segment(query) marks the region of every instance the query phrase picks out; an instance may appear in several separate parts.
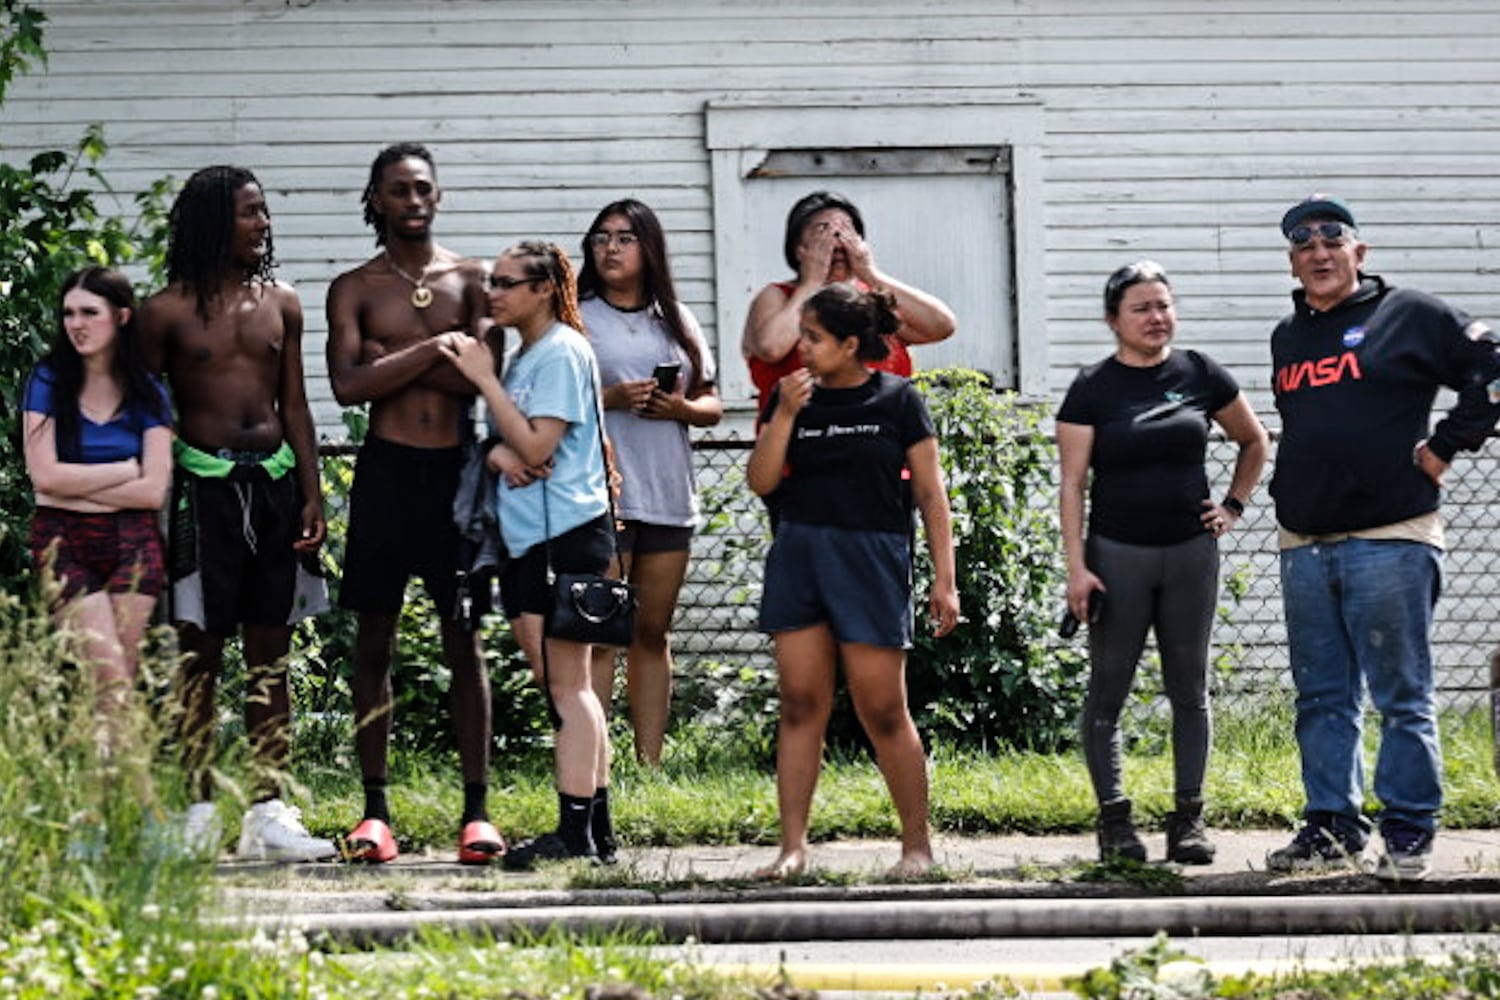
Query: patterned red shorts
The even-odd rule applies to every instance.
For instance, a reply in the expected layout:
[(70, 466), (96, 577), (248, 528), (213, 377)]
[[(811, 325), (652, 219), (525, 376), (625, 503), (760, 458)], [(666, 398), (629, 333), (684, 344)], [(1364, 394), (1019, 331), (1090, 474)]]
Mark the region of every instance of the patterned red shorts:
[(135, 593), (155, 597), (162, 593), (165, 577), (163, 545), (155, 511), (131, 510), (109, 513), (83, 513), (42, 506), (36, 510), (31, 524), (29, 546), (35, 567), (49, 566), (64, 586), (63, 601), (88, 592)]

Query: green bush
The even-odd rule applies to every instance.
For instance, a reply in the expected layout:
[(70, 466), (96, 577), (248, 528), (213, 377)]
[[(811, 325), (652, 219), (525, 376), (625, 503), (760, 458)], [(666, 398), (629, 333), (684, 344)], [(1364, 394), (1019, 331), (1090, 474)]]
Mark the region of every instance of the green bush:
[[(23, 380), (45, 349), (55, 327), (58, 289), (68, 273), (88, 264), (118, 266), (137, 261), (152, 275), (160, 274), (164, 248), (164, 202), (170, 181), (162, 180), (135, 198), (136, 214), (132, 224), (100, 208), (100, 199), (116, 197), (99, 166), (107, 151), (101, 124), (92, 125), (71, 151), (49, 150), (33, 155), (24, 167), (0, 160), (0, 588), (19, 593), (29, 578), (25, 539), (32, 508), (32, 492), (25, 474), (20, 444), (19, 393)], [(13, 76), (46, 60), (41, 44), (45, 15), (35, 8), (12, 0), (0, 0), (0, 106)]]
[(1086, 674), (1086, 658), (1054, 640), (1055, 613), (1065, 589), (1058, 523), (1050, 486), (1056, 456), (1052, 440), (1040, 431), (1041, 409), (1021, 403), (1013, 393), (997, 391), (987, 375), (959, 368), (919, 372), (915, 380), (923, 391), (937, 429), (953, 515), (958, 585), (964, 622), (946, 638), (933, 639), (922, 605), (932, 574), (924, 546), (918, 545), (916, 580), (918, 631), (908, 670), (911, 706), (925, 737), (964, 748), (987, 750), (1001, 745), (1050, 751), (1073, 742)]

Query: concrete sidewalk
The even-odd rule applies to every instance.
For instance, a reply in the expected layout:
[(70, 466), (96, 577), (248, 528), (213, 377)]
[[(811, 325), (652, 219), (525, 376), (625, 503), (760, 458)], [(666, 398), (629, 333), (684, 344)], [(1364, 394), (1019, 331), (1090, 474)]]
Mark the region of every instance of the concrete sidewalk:
[[(1035, 995), (1062, 996), (1064, 978), (1104, 964), (1123, 947), (1142, 947), (1160, 930), (1211, 958), (1215, 974), (1284, 968), (1305, 949), (1298, 935), (1316, 935), (1343, 960), (1378, 961), (1418, 951), (1438, 959), (1459, 949), (1500, 942), (1489, 930), (1500, 926), (1500, 830), (1444, 831), (1436, 842), (1434, 874), (1422, 883), (1391, 886), (1359, 873), (1286, 876), (1265, 872), (1264, 853), (1289, 841), (1289, 831), (1211, 831), (1219, 850), (1215, 864), (1194, 868), (1157, 865), (1162, 878), (1084, 882), (1077, 877), (1096, 853), (1092, 836), (939, 838), (935, 846), (942, 880), (900, 884), (883, 879), (899, 853), (891, 841), (836, 842), (814, 847), (815, 877), (794, 886), (754, 881), (751, 874), (777, 854), (773, 847), (625, 848), (615, 869), (595, 869), (578, 863), (534, 874), (461, 866), (450, 855), (406, 856), (387, 866), (221, 864), (225, 922), (245, 931), (295, 927), (310, 938), (349, 947), (398, 946), (426, 928), (501, 938), (568, 930), (587, 940), (623, 931), (687, 949), (707, 948), (711, 963), (773, 982), (784, 976), (803, 989), (910, 992), (997, 976), (1028, 985)], [(1159, 834), (1147, 842), (1154, 858), (1165, 850)]]
[[(1093, 836), (941, 837), (934, 846), (942, 872), (929, 881), (892, 882), (884, 874), (898, 859), (897, 845), (888, 841), (835, 842), (814, 846), (812, 876), (792, 884), (756, 881), (753, 872), (776, 856), (772, 847), (710, 846), (623, 849), (616, 868), (589, 868), (580, 863), (529, 874), (456, 864), (451, 855), (404, 856), (390, 865), (224, 863), (220, 866), (226, 906), (242, 913), (300, 917), (312, 925), (363, 927), (382, 938), (405, 922), (450, 921), (469, 911), (513, 911), (507, 920), (545, 924), (574, 909), (567, 922), (644, 922), (658, 930), (739, 940), (770, 934), (816, 937), (832, 919), (848, 934), (854, 924), (906, 936), (910, 931), (887, 921), (849, 915), (873, 904), (899, 902), (906, 911), (932, 906), (913, 928), (938, 919), (964, 934), (1086, 933), (1090, 926), (1121, 934), (1185, 927), (1195, 933), (1243, 932), (1254, 926), (1309, 929), (1332, 920), (1342, 926), (1454, 930), (1500, 922), (1500, 830), (1465, 830), (1440, 833), (1435, 846), (1435, 872), (1424, 882), (1392, 885), (1350, 870), (1320, 874), (1278, 875), (1265, 871), (1264, 854), (1291, 838), (1286, 831), (1212, 831), (1219, 857), (1209, 866), (1154, 865), (1146, 877), (1081, 880), (1085, 863), (1095, 859)], [(774, 930), (752, 918), (755, 903), (779, 913)], [(1157, 858), (1164, 849), (1159, 834), (1147, 843)], [(1022, 901), (1029, 915), (1012, 919)]]

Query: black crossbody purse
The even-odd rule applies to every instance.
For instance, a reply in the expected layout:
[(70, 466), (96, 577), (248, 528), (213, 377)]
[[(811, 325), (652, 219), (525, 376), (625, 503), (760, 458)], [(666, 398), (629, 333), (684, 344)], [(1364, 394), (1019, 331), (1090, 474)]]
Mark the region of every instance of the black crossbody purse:
[(615, 539), (617, 521), (612, 491), (609, 485), (609, 464), (603, 429), (603, 412), (596, 395), (595, 402), (600, 451), (605, 471), (611, 539), (620, 580), (593, 573), (556, 573), (553, 564), (545, 478), (542, 483), (547, 582), (552, 598), (549, 609), (544, 618), (544, 633), (547, 637), (581, 643), (628, 647), (632, 642), (637, 604), (635, 587), (624, 579), (623, 563)]

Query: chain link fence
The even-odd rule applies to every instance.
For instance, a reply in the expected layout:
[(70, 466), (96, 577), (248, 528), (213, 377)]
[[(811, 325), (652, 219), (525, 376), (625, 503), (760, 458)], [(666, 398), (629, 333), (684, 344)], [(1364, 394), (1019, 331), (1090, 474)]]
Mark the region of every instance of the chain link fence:
[[(769, 640), (756, 630), (761, 575), (769, 531), (763, 506), (744, 484), (744, 468), (751, 441), (731, 437), (696, 441), (697, 479), (704, 514), (674, 624), (674, 654), (684, 681), (770, 675), (773, 671)], [(1440, 707), (1446, 710), (1484, 709), (1488, 693), (1488, 661), (1500, 638), (1500, 539), (1497, 535), (1493, 483), (1500, 481), (1500, 447), (1493, 443), (1478, 455), (1460, 454), (1448, 476), (1444, 509), (1449, 549), (1445, 559), (1444, 593), (1437, 610), (1434, 649)], [(1269, 696), (1291, 700), (1277, 553), (1276, 523), (1263, 485), (1236, 530), (1221, 541), (1222, 585), (1212, 650), (1217, 704), (1222, 709), (1247, 708)], [(348, 445), (324, 447), (324, 479), (328, 485), (329, 553), (336, 565), (341, 561), (346, 499), (354, 452)], [(1228, 481), (1237, 450), (1230, 441), (1211, 441), (1208, 456), (1209, 480), (1220, 490)], [(1138, 682), (1149, 690), (1159, 677), (1152, 665), (1153, 650), (1148, 647)], [(1058, 605), (1062, 602), (1062, 566), (1058, 567)]]

